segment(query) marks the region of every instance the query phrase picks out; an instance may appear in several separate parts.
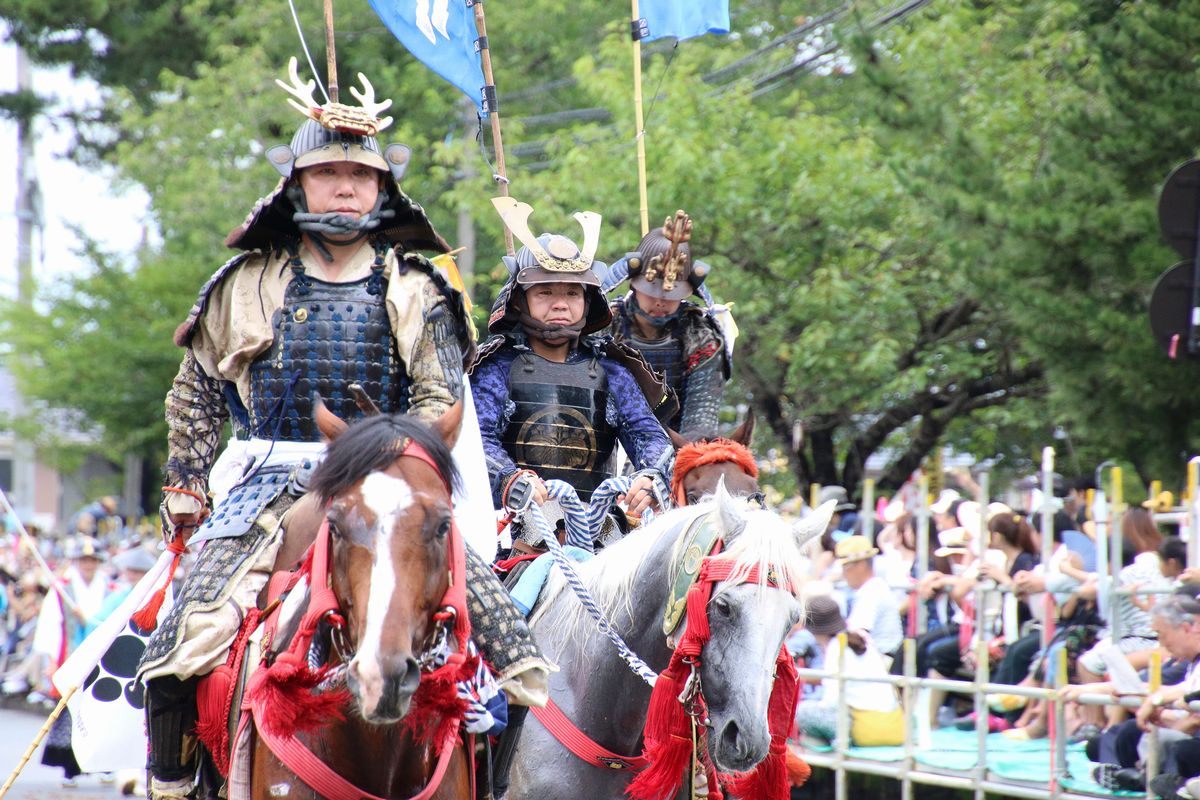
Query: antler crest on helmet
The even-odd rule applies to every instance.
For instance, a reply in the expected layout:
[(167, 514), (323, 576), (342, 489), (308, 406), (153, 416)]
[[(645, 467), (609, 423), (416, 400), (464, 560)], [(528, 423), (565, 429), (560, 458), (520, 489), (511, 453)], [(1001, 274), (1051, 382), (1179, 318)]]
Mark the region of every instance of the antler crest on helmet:
[(391, 99), (376, 103), (372, 85), (362, 73), (357, 74), (365, 89), (361, 92), (353, 86), (349, 91), (363, 105), (359, 107), (330, 102), (323, 105), (318, 103), (313, 94), (316, 87), (316, 80), (302, 81), (298, 74), (298, 60), (293, 56), (288, 63), (289, 84), (277, 79), (276, 83), (293, 97), (288, 100), (291, 106), (329, 130), (365, 136), (374, 136), (393, 122), (391, 117), (381, 118), (377, 115), (392, 105)]

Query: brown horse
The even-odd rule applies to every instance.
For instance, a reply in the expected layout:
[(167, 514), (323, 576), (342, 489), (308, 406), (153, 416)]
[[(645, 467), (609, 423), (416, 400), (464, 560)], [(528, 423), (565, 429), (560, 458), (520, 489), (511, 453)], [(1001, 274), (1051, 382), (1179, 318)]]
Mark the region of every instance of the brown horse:
[(672, 489), (672, 499), (676, 506), (694, 505), (703, 498), (715, 494), (717, 487), (723, 477), (726, 490), (734, 497), (761, 497), (757, 479), (758, 471), (757, 466), (748, 448), (752, 437), (755, 421), (754, 411), (750, 410), (743, 421), (728, 438), (697, 439), (691, 440), (672, 430), (667, 429), (677, 454)]
[[(426, 669), (422, 663), (443, 623), (434, 618), (449, 587), (454, 537), (450, 491), (455, 475), (450, 453), (461, 423), (461, 403), (430, 427), (406, 417), (376, 416), (350, 426), (319, 409), (317, 422), (332, 444), (312, 480), (311, 493), (289, 513), (289, 534), (276, 564), (291, 566), (314, 538), (315, 523), (327, 522), (329, 582), (344, 622), (340, 635), (331, 637), (331, 661), (342, 666), (350, 699), (339, 715), (313, 732), (295, 737), (319, 761), (353, 787), (313, 789), (309, 776), (301, 776), (285, 765), (262, 733), (252, 734), (249, 749), (249, 795), (255, 800), (285, 796), (290, 798), (355, 797), (452, 799), (472, 797), (472, 777), (467, 739), (460, 736), (437, 776), (438, 759), (431, 744), (416, 738), (403, 722)], [(281, 621), (278, 640), (295, 629)]]

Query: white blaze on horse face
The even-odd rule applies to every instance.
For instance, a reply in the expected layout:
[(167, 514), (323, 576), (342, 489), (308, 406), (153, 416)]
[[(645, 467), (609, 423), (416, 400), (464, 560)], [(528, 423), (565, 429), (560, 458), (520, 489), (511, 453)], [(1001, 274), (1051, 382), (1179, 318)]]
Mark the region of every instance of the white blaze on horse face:
[(350, 667), (358, 679), (362, 695), (359, 699), (364, 711), (369, 713), (376, 708), (383, 694), (384, 676), (380, 659), (382, 634), (396, 585), (396, 571), (390, 544), (397, 517), (413, 503), (413, 492), (403, 479), (376, 472), (364, 479), (361, 490), (364, 503), (375, 515), (375, 542), (364, 633)]

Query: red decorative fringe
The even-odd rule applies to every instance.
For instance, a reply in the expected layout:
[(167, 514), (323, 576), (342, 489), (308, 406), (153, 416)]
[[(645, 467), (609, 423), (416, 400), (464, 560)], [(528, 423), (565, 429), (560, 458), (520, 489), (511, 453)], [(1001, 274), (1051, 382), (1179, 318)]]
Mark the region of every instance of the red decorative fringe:
[(458, 724), (467, 712), (467, 701), (457, 695), (457, 683), (473, 677), (480, 659), (476, 656), (468, 659), (456, 666), (453, 660), (427, 675), (423, 676), (413, 698), (410, 710), (403, 720), (404, 727), (419, 741), (433, 746), (435, 755), (439, 755), (446, 746), (453, 746), (458, 730)]
[(671, 487), (671, 493), (677, 504), (686, 505), (686, 498), (683, 488), (684, 479), (691, 470), (704, 465), (716, 463), (732, 463), (751, 477), (758, 478), (759, 470), (752, 454), (746, 446), (729, 439), (718, 438), (688, 444), (677, 451)]
[(324, 681), (330, 671), (328, 666), (314, 671), (296, 660), (291, 652), (281, 655), (272, 666), (258, 669), (250, 678), (246, 692), (265, 713), (256, 717), (255, 722), (272, 735), (291, 737), (299, 733), (318, 729), (332, 719), (344, 719), (342, 708), (350, 699), (350, 693), (345, 689), (314, 694), (314, 689)]
[(804, 785), (812, 775), (812, 770), (811, 766), (793, 751), (789, 748), (785, 754), (788, 779), (791, 785), (798, 788)]
[(687, 668), (682, 662), (673, 656), (671, 666), (658, 676), (652, 692), (644, 734), (644, 756), (650, 760), (649, 765), (634, 778), (626, 789), (627, 796), (636, 800), (666, 800), (674, 796), (682, 782), (684, 770), (690, 767), (692, 747), (688, 717), (677, 696), (683, 690), (679, 667)]
[(251, 609), (246, 616), (232, 644), (225, 664), (219, 666), (199, 681), (197, 689), (198, 720), (195, 733), (211, 754), (215, 765), (222, 776), (228, 777), (232, 746), (230, 740), (230, 720), (234, 697), (242, 667), (245, 650), (250, 636), (258, 627), (261, 617), (260, 609)]
[(229, 727), (229, 700), (237, 677), (235, 671), (225, 665), (220, 665), (198, 683), (197, 693), (198, 718), (195, 730), (197, 736), (212, 756), (215, 765), (223, 777), (228, 777), (230, 756)]
[(168, 551), (172, 552), (174, 555), (164, 583), (152, 594), (146, 604), (131, 616), (130, 621), (140, 630), (146, 632), (153, 631), (157, 626), (157, 617), (165, 600), (165, 596), (171, 585), (182, 556), (186, 551), (186, 544), (181, 536), (177, 535), (167, 546)]

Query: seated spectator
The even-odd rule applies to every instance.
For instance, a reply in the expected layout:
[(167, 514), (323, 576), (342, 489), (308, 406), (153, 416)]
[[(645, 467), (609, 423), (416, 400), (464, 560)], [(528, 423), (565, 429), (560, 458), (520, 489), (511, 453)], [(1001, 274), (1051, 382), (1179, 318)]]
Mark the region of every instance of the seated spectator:
[(842, 575), (850, 590), (846, 598), (846, 623), (851, 631), (867, 634), (879, 652), (892, 658), (902, 646), (903, 638), (899, 611), (894, 597), (886, 581), (875, 574), (873, 560), (879, 553), (865, 536), (854, 535), (836, 544), (835, 554), (842, 570)]
[[(1177, 789), (1189, 778), (1200, 773), (1200, 761), (1194, 760), (1195, 736), (1200, 730), (1200, 716), (1169, 707), (1200, 690), (1200, 601), (1195, 593), (1198, 587), (1191, 585), (1165, 598), (1155, 605), (1150, 613), (1152, 629), (1164, 649), (1173, 657), (1189, 665), (1182, 681), (1148, 696), (1139, 708), (1135, 718), (1113, 726), (1088, 744), (1088, 758), (1099, 763), (1093, 773), (1096, 782), (1107, 788), (1142, 792), (1146, 790), (1145, 756), (1149, 747), (1161, 748), (1161, 774), (1153, 789), (1161, 796), (1174, 797)], [(1066, 695), (1077, 695), (1080, 690), (1073, 687)]]
[[(1162, 573), (1158, 549), (1163, 539), (1149, 512), (1141, 508), (1129, 508), (1120, 522), (1125, 548), (1133, 553), (1132, 563), (1120, 569), (1116, 582), (1119, 588), (1132, 590), (1169, 588), (1169, 583)], [(1135, 594), (1116, 594), (1113, 613), (1120, 619), (1120, 635), (1114, 642), (1137, 670), (1149, 663), (1150, 654), (1158, 645), (1157, 636), (1152, 628), (1149, 614), (1136, 600)], [(1086, 683), (1103, 681), (1107, 668), (1099, 653), (1100, 646), (1113, 641), (1110, 618), (1110, 629), (1103, 632), (1100, 639), (1092, 649), (1080, 656), (1077, 669), (1080, 682)], [(1083, 715), (1089, 722), (1107, 727), (1121, 720), (1125, 713), (1119, 706), (1111, 706), (1104, 709), (1089, 706), (1084, 708)]]
[[(851, 681), (854, 677), (882, 677), (888, 673), (883, 657), (870, 641), (848, 629), (836, 603), (831, 597), (820, 595), (809, 599), (806, 605), (806, 628), (814, 637), (823, 653), (824, 668), (838, 673), (845, 681), (846, 701), (851, 711), (850, 742), (857, 746), (896, 745), (903, 743), (904, 732), (903, 713), (898, 703), (894, 688), (888, 684)], [(822, 680), (819, 696), (801, 701), (796, 709), (796, 724), (801, 733), (823, 744), (835, 742), (837, 733), (836, 715), (841, 682), (834, 676)], [(845, 631), (847, 648), (843, 654), (838, 637)]]

